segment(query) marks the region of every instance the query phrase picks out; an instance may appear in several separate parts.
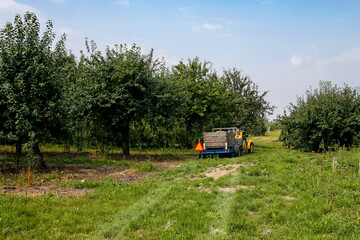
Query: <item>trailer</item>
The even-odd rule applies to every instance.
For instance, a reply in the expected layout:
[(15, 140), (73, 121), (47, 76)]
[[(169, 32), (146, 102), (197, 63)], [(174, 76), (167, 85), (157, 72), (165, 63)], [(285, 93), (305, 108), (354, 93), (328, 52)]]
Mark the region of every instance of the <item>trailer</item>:
[(199, 158), (213, 157), (214, 155), (218, 155), (219, 157), (226, 156), (242, 156), (248, 153), (253, 153), (255, 145), (252, 140), (247, 140), (248, 135), (244, 131), (240, 130), (236, 127), (228, 127), (226, 128), (213, 128), (211, 132), (203, 132), (203, 143), (199, 140), (195, 148), (195, 149), (199, 154)]

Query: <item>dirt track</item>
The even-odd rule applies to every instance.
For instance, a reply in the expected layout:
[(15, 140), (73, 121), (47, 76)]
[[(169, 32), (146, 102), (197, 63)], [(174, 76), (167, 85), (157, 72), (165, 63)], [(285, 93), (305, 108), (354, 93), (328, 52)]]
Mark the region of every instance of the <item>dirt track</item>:
[[(26, 165), (16, 167), (16, 163), (8, 162), (0, 162), (0, 177), (3, 179), (15, 179), (13, 183), (0, 185), (0, 190), (6, 194), (16, 195), (39, 196), (50, 193), (55, 195), (66, 196), (81, 196), (92, 190), (88, 189), (68, 188), (60, 188), (59, 184), (68, 183), (74, 181), (118, 181), (124, 183), (133, 183), (135, 184), (143, 182), (147, 179), (160, 175), (161, 170), (163, 170), (180, 167), (186, 159), (190, 159), (195, 157), (184, 156), (184, 157), (174, 156), (172, 160), (163, 160), (171, 156), (157, 155), (138, 155), (131, 156), (129, 161), (133, 161), (136, 166), (141, 160), (146, 161), (152, 159), (151, 163), (157, 167), (160, 171), (143, 172), (135, 168), (128, 166), (123, 167), (119, 166), (103, 165), (75, 164), (49, 164), (47, 169), (40, 172), (34, 171), (31, 180), (31, 187), (26, 187), (27, 180)], [(46, 157), (63, 156), (69, 157), (66, 153), (46, 153)], [(85, 158), (93, 159), (97, 158), (96, 154), (91, 154)], [(72, 154), (74, 159), (79, 156), (75, 154)], [(10, 154), (5, 154), (8, 158)], [(3, 153), (0, 157), (4, 157)]]

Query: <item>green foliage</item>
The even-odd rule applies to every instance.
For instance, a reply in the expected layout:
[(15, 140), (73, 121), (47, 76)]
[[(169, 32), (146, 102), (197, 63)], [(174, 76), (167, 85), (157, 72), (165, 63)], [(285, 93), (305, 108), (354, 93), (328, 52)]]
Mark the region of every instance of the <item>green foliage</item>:
[(248, 76), (242, 76), (240, 71), (235, 69), (224, 71), (224, 75), (220, 77), (213, 69), (210, 62), (201, 62), (197, 57), (186, 62), (182, 61), (178, 64), (173, 66), (170, 72), (165, 72), (165, 77), (167, 84), (172, 90), (171, 94), (173, 97), (170, 102), (177, 104), (177, 111), (171, 111), (173, 114), (164, 118), (164, 113), (157, 116), (153, 114), (150, 118), (146, 118), (141, 121), (131, 125), (131, 143), (136, 146), (145, 146), (166, 147), (170, 146), (184, 148), (191, 148), (201, 136), (203, 131), (211, 131), (212, 127), (238, 126), (252, 134), (259, 135), (266, 133), (265, 122), (266, 114), (272, 114), (273, 107), (264, 99), (267, 92), (262, 93), (258, 90), (258, 86), (252, 82)]
[(139, 164), (135, 165), (135, 169), (136, 169), (144, 173), (149, 172), (158, 172), (160, 170), (158, 166), (154, 165), (151, 161), (147, 161), (145, 162), (139, 162)]
[(1, 30), (0, 41), (0, 97), (1, 123), (0, 127), (2, 138), (6, 138), (7, 142), (26, 143), (29, 139), (30, 135), (33, 135), (33, 146), (36, 150), (38, 144), (61, 132), (63, 125), (63, 104), (62, 100), (63, 94), (61, 81), (57, 72), (61, 67), (61, 63), (57, 61), (59, 54), (67, 51), (64, 48), (64, 36), (59, 42), (53, 52), (52, 45), (55, 35), (52, 30), (53, 26), (50, 20), (48, 21), (41, 37), (40, 34), (40, 24), (35, 14), (27, 12), (22, 20), (19, 14), (16, 16), (13, 24), (9, 22), (6, 24), (5, 28)]
[(89, 58), (83, 55), (79, 64), (80, 74), (77, 80), (77, 97), (80, 102), (80, 110), (85, 118), (87, 125), (90, 129), (90, 134), (101, 147), (113, 143), (122, 146), (124, 154), (129, 155), (129, 133), (130, 125), (134, 122), (141, 121), (147, 113), (151, 113), (155, 115), (157, 110), (165, 111), (168, 109), (161, 107), (162, 99), (167, 99), (161, 86), (162, 83), (155, 78), (160, 63), (156, 60), (153, 60), (153, 51), (151, 50), (149, 54), (141, 54), (141, 48), (134, 45), (129, 48), (125, 45), (117, 45), (113, 48), (107, 48), (104, 56), (97, 50), (94, 42), (91, 42), (90, 47), (87, 43), (87, 49), (90, 54)]
[(179, 89), (184, 99), (179, 107), (180, 107), (180, 121), (179, 125), (183, 126), (185, 133), (184, 140), (187, 147), (191, 147), (196, 139), (204, 131), (216, 126), (227, 125), (231, 116), (230, 101), (228, 92), (225, 85), (218, 77), (215, 71), (213, 71), (209, 62), (200, 62), (199, 58), (194, 58), (192, 61), (190, 58), (186, 64), (181, 60), (179, 64), (172, 67), (171, 78), (175, 79), (178, 83)]
[(268, 122), (264, 125), (266, 125), (266, 129), (270, 128), (270, 131), (281, 130), (281, 126), (280, 122), (276, 119), (271, 122)]
[(241, 71), (234, 68), (233, 69), (225, 70), (224, 71), (223, 79), (230, 93), (230, 98), (232, 102), (231, 109), (232, 121), (232, 125), (238, 126), (243, 129), (252, 134), (257, 135), (264, 135), (266, 130), (265, 123), (267, 114), (272, 114), (274, 107), (267, 101), (265, 99), (267, 92), (260, 93), (258, 85), (253, 82), (249, 76), (243, 76)]
[(305, 97), (298, 97), (297, 105), (291, 104), (289, 107), (289, 116), (285, 113), (281, 118), (282, 131), (280, 138), (286, 144), (309, 151), (315, 151), (324, 150), (326, 151), (330, 148), (344, 147), (348, 148), (358, 143), (360, 135), (360, 100), (359, 89), (354, 89), (346, 85), (341, 88), (337, 86), (332, 86), (330, 82), (320, 82), (319, 89), (311, 90), (306, 91)]
[(264, 122), (266, 115), (271, 113), (273, 108), (264, 98), (267, 92), (261, 93), (248, 76), (244, 76), (236, 69), (226, 70), (221, 77), (213, 70), (210, 62), (201, 62), (198, 57), (179, 62), (170, 69), (165, 67), (165, 63), (153, 58), (153, 49), (147, 54), (143, 54), (138, 46), (117, 45), (102, 52), (98, 50), (94, 41), (86, 42), (86, 54), (82, 53), (79, 60), (67, 52), (65, 45), (66, 35), (62, 36), (59, 42), (53, 48), (52, 44), (56, 35), (52, 32), (52, 22), (48, 22), (42, 37), (40, 35), (40, 24), (34, 13), (26, 13), (23, 20), (17, 15), (13, 24), (7, 23), (1, 33), (0, 62), (0, 111), (4, 114), (0, 114), (0, 144), (16, 144), (16, 149), (21, 150), (23, 143), (29, 143), (31, 134), (34, 155), (41, 160), (38, 144), (46, 142), (59, 143), (76, 146), (79, 151), (89, 146), (95, 146), (105, 152), (116, 146), (121, 146), (124, 154), (128, 156), (130, 147), (191, 148), (203, 131), (209, 131), (214, 127), (237, 126), (252, 134), (260, 135), (265, 132)]
[(178, 90), (181, 89), (180, 83), (171, 77), (170, 71), (163, 66), (165, 65), (160, 65), (159, 71), (156, 72), (156, 83), (154, 87), (152, 98), (149, 99), (150, 103), (150, 111), (144, 112), (140, 120), (132, 122), (130, 126), (130, 142), (132, 146), (145, 147), (151, 147), (164, 148), (173, 147), (183, 142), (183, 129), (180, 125), (182, 124), (181, 117), (181, 109), (180, 107), (185, 98), (183, 92)]

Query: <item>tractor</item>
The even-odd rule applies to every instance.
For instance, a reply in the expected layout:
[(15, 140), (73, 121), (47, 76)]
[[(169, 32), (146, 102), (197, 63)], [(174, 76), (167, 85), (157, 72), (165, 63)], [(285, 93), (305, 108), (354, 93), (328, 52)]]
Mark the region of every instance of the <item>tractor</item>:
[(203, 144), (199, 141), (194, 149), (199, 152), (199, 158), (205, 158), (208, 156), (212, 157), (217, 154), (219, 157), (226, 156), (242, 156), (248, 153), (253, 153), (255, 145), (252, 140), (247, 140), (248, 135), (244, 131), (240, 130), (236, 127), (230, 127), (226, 128), (213, 128), (211, 132), (203, 132)]

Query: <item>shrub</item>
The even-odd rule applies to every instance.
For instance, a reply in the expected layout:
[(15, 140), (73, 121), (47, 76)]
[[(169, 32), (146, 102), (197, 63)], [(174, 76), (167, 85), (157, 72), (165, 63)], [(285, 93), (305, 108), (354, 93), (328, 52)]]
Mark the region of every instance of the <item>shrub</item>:
[(360, 102), (359, 89), (350, 87), (345, 85), (341, 88), (336, 85), (332, 86), (331, 82), (320, 81), (319, 89), (305, 91), (305, 96), (299, 97), (296, 104), (292, 104), (288, 107), (289, 115), (285, 112), (280, 118), (281, 128), (281, 134), (280, 139), (290, 147), (301, 148), (306, 151), (327, 151), (329, 148), (344, 147), (348, 148), (357, 143), (360, 135)]

